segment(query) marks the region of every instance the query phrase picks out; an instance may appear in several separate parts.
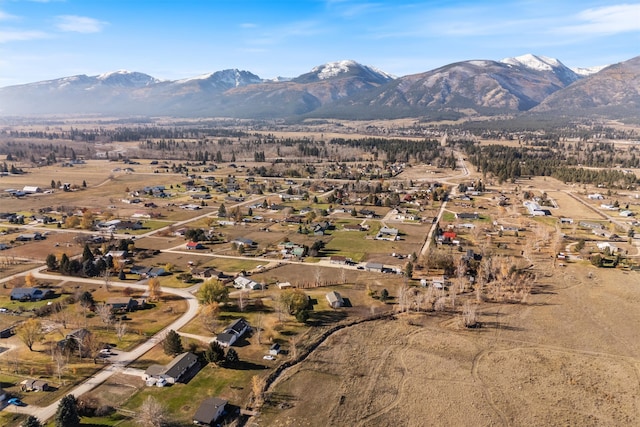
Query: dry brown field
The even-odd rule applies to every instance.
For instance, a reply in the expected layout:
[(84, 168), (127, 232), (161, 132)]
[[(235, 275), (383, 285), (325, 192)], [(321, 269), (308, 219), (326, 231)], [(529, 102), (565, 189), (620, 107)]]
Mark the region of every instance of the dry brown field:
[(326, 426), (522, 425), (634, 426), (640, 422), (640, 348), (636, 329), (640, 316), (637, 305), (640, 300), (639, 273), (597, 269), (581, 265), (571, 265), (545, 277), (540, 287), (524, 305), (484, 304), (481, 311), (482, 328), (470, 330), (460, 327), (458, 319), (448, 314), (403, 315), (394, 320), (370, 322), (344, 329), (334, 334), (303, 362), (285, 373), (269, 393), (271, 402), (256, 421), (263, 426)]

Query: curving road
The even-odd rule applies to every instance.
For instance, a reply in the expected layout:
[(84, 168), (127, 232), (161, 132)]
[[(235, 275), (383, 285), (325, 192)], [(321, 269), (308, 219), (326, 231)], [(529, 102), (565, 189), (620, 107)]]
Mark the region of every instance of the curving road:
[[(148, 340), (129, 352), (121, 352), (110, 357), (110, 364), (75, 387), (67, 393), (79, 396), (90, 391), (101, 384), (114, 374), (123, 371), (127, 365), (142, 356), (154, 347), (158, 342), (162, 341), (169, 330), (178, 331), (196, 316), (198, 312), (198, 302), (193, 294), (201, 285), (196, 285), (189, 288), (181, 289), (162, 287), (162, 292), (178, 296), (187, 301), (188, 307), (184, 314)], [(13, 411), (32, 415), (44, 422), (54, 416), (60, 400), (58, 400), (45, 407), (39, 407), (31, 405), (22, 407), (14, 407), (9, 410)], [(31, 270), (36, 278), (54, 280), (66, 279), (77, 280), (78, 278), (47, 274), (42, 272), (46, 267), (39, 267)], [(142, 290), (148, 290), (144, 280), (134, 284), (115, 281), (110, 282), (110, 286), (125, 287)], [(93, 284), (104, 285), (104, 280), (83, 278), (82, 282)]]

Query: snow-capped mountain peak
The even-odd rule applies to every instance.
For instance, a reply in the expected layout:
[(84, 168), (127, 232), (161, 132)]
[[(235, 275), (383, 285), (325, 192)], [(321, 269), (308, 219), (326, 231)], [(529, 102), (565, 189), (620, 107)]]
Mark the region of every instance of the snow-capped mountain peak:
[(352, 68), (360, 66), (358, 63), (352, 60), (344, 60), (340, 61), (331, 62), (318, 66), (314, 67), (310, 72), (317, 75), (320, 80), (324, 80), (329, 78), (334, 77), (342, 73), (346, 73)]
[(95, 77), (96, 80), (104, 84), (120, 86), (130, 86), (141, 87), (150, 85), (159, 82), (159, 80), (149, 75), (143, 73), (124, 70), (116, 70), (118, 71), (109, 72), (101, 74)]
[(338, 77), (360, 75), (378, 82), (384, 82), (395, 79), (395, 77), (376, 68), (361, 64), (350, 59), (346, 60), (331, 62), (313, 67), (310, 72), (299, 77), (295, 80), (327, 80)]
[(526, 54), (521, 56), (516, 57), (504, 58), (500, 62), (510, 65), (523, 66), (527, 68), (539, 71), (553, 71), (553, 69), (565, 66), (560, 61), (554, 58), (530, 54)]
[(251, 72), (235, 69), (225, 69), (227, 70), (217, 71), (212, 73), (208, 73), (193, 77), (175, 81), (174, 84), (190, 84), (195, 83), (218, 89), (229, 89), (264, 82), (261, 78)]

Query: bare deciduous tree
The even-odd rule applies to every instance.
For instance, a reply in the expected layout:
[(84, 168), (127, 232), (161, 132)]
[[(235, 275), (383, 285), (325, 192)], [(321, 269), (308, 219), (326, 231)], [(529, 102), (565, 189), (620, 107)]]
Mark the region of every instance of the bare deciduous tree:
[(240, 290), (238, 294), (238, 307), (241, 312), (243, 312), (246, 308), (248, 297), (249, 292), (246, 290)]
[(161, 293), (160, 284), (159, 280), (155, 277), (148, 279), (148, 297), (149, 301), (158, 301), (160, 297)]
[(263, 323), (264, 321), (262, 313), (258, 313), (255, 317), (254, 322), (254, 328), (253, 328), (258, 344), (262, 344), (261, 340), (262, 336)]
[(51, 354), (52, 358), (56, 371), (58, 379), (58, 383), (62, 384), (62, 376), (67, 369), (68, 361), (68, 356), (61, 349), (54, 347)]
[(122, 341), (127, 331), (128, 327), (126, 323), (121, 320), (117, 321), (114, 326), (115, 327), (115, 331), (118, 341)]
[(477, 305), (472, 303), (471, 301), (467, 300), (463, 306), (462, 317), (462, 322), (464, 327), (471, 328), (476, 327), (478, 323), (477, 309)]
[(166, 411), (163, 405), (152, 396), (148, 396), (146, 400), (142, 404), (139, 409), (137, 415), (136, 423), (141, 426), (146, 427), (164, 427), (168, 425), (168, 419)]
[(212, 333), (216, 333), (218, 325), (218, 317), (220, 310), (218, 302), (213, 302), (208, 304), (202, 305), (200, 308), (200, 313), (199, 317), (201, 322), (203, 326), (208, 332)]
[(112, 311), (110, 306), (104, 303), (100, 303), (102, 304), (97, 304), (95, 307), (95, 311), (98, 315), (103, 323), (107, 326), (111, 325), (113, 321), (113, 316)]

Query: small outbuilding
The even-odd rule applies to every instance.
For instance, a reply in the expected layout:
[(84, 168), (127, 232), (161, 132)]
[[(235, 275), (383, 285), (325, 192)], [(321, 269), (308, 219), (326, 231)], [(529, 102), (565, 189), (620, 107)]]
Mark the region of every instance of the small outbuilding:
[(340, 294), (336, 291), (332, 291), (326, 294), (326, 298), (329, 304), (332, 308), (338, 308), (343, 306), (344, 305), (344, 301)]
[(269, 354), (275, 356), (279, 354), (281, 350), (281, 347), (279, 343), (275, 343), (270, 347), (269, 352)]

